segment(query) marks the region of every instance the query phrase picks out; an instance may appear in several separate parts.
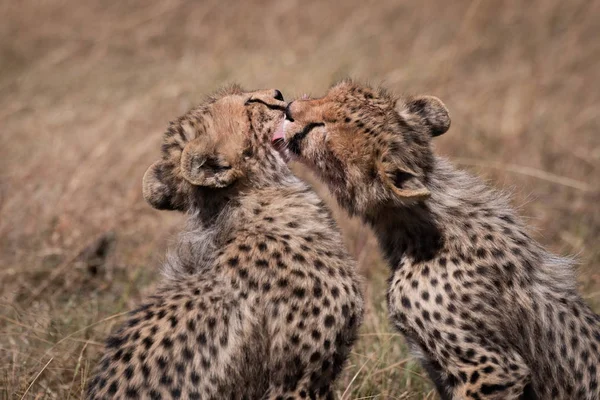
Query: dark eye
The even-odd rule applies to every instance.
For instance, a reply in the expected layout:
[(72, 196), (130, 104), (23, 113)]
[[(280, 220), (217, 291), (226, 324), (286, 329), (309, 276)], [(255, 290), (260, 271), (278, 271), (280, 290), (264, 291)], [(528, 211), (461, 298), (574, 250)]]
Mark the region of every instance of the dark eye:
[(246, 101), (244, 105), (246, 106), (253, 103), (258, 103), (263, 105), (270, 109), (278, 110), (281, 111), (285, 111), (285, 107), (281, 105), (275, 104), (269, 104), (264, 101), (260, 99), (250, 98), (250, 99)]

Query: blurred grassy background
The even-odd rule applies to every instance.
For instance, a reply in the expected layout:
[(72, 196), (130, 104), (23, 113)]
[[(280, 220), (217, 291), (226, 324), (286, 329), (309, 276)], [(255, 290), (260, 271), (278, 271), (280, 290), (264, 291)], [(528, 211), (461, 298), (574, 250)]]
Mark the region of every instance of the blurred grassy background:
[[(452, 130), (436, 140), (438, 151), (499, 186), (515, 190), (514, 204), (527, 216), (536, 237), (556, 253), (577, 255), (581, 262), (580, 281), (587, 300), (600, 310), (600, 132), (600, 2), (577, 0), (436, 1), (350, 0), (335, 2), (295, 0), (234, 2), (229, 0), (85, 2), (25, 0), (0, 2), (0, 341), (0, 399), (75, 399), (83, 397), (83, 387), (108, 332), (153, 286), (167, 245), (182, 225), (182, 215), (152, 210), (142, 199), (140, 181), (145, 170), (159, 155), (160, 136), (168, 123), (222, 84), (236, 81), (249, 88), (279, 88), (288, 99), (306, 93), (321, 95), (334, 80), (348, 76), (383, 84), (399, 93), (432, 94), (444, 99), (453, 117)], [(384, 297), (386, 272), (371, 234), (358, 223), (335, 211), (350, 248), (368, 279), (368, 312), (360, 339), (337, 390), (343, 399), (435, 399), (423, 374), (406, 352), (402, 340), (387, 324)], [(314, 183), (312, 177), (296, 166), (297, 173)], [(316, 189), (331, 201), (317, 183)]]

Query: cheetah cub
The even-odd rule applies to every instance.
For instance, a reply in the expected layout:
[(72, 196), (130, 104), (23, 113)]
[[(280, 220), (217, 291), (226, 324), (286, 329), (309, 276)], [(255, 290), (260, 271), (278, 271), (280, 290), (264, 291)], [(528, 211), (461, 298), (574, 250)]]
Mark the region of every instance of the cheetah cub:
[(333, 87), (323, 98), (298, 100), (288, 104), (285, 123), (274, 139), (284, 139), (288, 152), (315, 171), (328, 186), (342, 207), (352, 214), (359, 215), (374, 229), (391, 268), (388, 302), (391, 319), (419, 356), (443, 399), (600, 399), (600, 320), (578, 295), (571, 262), (550, 254), (532, 239), (503, 196), (433, 154), (430, 139), (446, 132), (451, 124), (448, 111), (439, 99), (427, 96), (401, 99), (347, 80)]
[(165, 267), (167, 273), (160, 288), (132, 313), (122, 327), (108, 339), (104, 355), (89, 386), (88, 398), (96, 399), (332, 399), (332, 385), (350, 351), (363, 313), (363, 304), (354, 263), (344, 249), (341, 236), (329, 212), (313, 191), (293, 176), (270, 142), (274, 131), (283, 118), (285, 105), (281, 92), (272, 90), (246, 92), (233, 86), (171, 123), (164, 137), (161, 159), (153, 164), (144, 175), (143, 190), (145, 199), (155, 208), (188, 212), (188, 228), (181, 236), (176, 250), (168, 256)]

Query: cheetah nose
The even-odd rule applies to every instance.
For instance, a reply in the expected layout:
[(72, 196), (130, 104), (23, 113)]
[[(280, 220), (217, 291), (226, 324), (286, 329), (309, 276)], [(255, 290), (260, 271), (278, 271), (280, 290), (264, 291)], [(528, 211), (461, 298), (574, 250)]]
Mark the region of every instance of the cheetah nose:
[(285, 119), (291, 122), (294, 122), (294, 118), (292, 117), (290, 107), (292, 103), (291, 101), (286, 107), (285, 112)]
[(274, 98), (277, 100), (281, 101), (285, 101), (284, 100), (283, 94), (279, 90), (275, 90)]

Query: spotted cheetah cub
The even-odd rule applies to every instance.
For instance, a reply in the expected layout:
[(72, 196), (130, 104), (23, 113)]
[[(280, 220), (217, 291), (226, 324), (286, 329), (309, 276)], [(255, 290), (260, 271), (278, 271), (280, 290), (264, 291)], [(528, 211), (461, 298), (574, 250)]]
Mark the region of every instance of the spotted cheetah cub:
[(285, 104), (280, 92), (272, 90), (248, 92), (232, 87), (172, 123), (164, 137), (162, 159), (154, 163), (144, 175), (144, 198), (156, 209), (182, 210), (188, 213), (188, 227), (166, 262), (166, 276), (160, 288), (132, 313), (124, 325), (108, 339), (105, 353), (89, 386), (88, 397), (94, 399), (331, 399), (333, 381), (341, 370), (356, 336), (363, 308), (355, 265), (344, 249), (341, 237), (329, 212), (315, 193), (293, 176), (271, 144), (273, 131), (283, 118)]
[(391, 268), (388, 297), (389, 311), (393, 321), (422, 360), (443, 399), (600, 399), (600, 318), (591, 311), (577, 292), (571, 262), (550, 254), (532, 239), (503, 196), (433, 154), (430, 139), (446, 132), (451, 124), (448, 111), (439, 99), (427, 96), (403, 99), (348, 81), (335, 85), (323, 98), (298, 100), (289, 104), (282, 130), (276, 133), (275, 139), (284, 138), (288, 152), (313, 169), (328, 186), (341, 205), (352, 214), (360, 215), (374, 229)]

